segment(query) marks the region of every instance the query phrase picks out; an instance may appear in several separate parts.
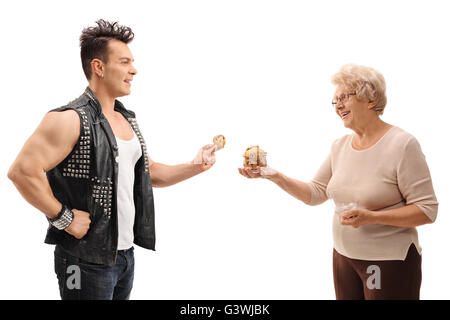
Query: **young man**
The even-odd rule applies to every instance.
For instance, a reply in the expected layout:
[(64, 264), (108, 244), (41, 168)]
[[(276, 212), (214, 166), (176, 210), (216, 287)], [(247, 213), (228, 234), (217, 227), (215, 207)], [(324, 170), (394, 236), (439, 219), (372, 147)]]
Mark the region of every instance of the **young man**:
[[(89, 83), (84, 93), (77, 99), (64, 106), (47, 113), (34, 133), (26, 142), (7, 174), (24, 198), (48, 217), (49, 225), (45, 242), (55, 245), (55, 267), (62, 299), (128, 299), (132, 288), (134, 271), (133, 243), (142, 247), (153, 250), (155, 245), (153, 187), (165, 187), (180, 182), (209, 169), (215, 162), (213, 145), (203, 146), (192, 163), (170, 166), (154, 162), (147, 154), (147, 148), (132, 111), (126, 109), (116, 98), (130, 94), (131, 82), (138, 71), (133, 66), (133, 57), (127, 44), (135, 37), (130, 28), (99, 19), (96, 26), (84, 29), (80, 38), (82, 67)], [(207, 154), (208, 162), (202, 157)]]

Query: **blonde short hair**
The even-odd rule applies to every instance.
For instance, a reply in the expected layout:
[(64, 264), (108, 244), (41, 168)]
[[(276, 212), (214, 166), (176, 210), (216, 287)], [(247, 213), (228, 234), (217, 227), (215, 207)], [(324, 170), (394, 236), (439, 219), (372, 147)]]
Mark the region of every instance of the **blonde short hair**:
[(356, 92), (357, 97), (362, 100), (377, 101), (374, 109), (378, 115), (382, 115), (387, 102), (386, 93), (386, 86), (384, 78), (382, 74), (372, 68), (360, 65), (352, 64), (345, 64), (337, 73), (332, 76), (332, 83), (338, 86), (340, 85)]

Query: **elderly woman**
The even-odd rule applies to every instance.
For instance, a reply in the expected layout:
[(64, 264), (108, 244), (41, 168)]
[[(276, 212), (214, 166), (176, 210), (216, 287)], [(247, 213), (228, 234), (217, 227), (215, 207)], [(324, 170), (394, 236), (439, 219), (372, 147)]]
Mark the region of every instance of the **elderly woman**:
[(409, 133), (380, 119), (386, 105), (385, 82), (383, 76), (372, 68), (351, 64), (343, 66), (331, 79), (336, 88), (332, 104), (343, 125), (355, 132), (334, 141), (330, 153), (313, 179), (307, 183), (290, 178), (272, 169), (259, 168), (255, 172), (247, 168), (239, 168), (239, 173), (248, 178), (265, 178), (275, 183), (291, 195), (309, 205), (317, 205), (332, 197), (337, 207), (333, 219), (333, 270), (336, 299), (419, 299), (421, 280), (421, 253), (416, 226), (434, 222), (437, 214), (438, 204), (433, 188), (429, 170), (418, 141)]

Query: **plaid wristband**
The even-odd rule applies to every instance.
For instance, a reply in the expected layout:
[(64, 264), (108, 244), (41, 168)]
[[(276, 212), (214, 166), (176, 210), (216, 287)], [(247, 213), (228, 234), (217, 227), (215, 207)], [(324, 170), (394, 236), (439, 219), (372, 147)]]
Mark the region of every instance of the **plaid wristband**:
[(73, 212), (67, 207), (63, 205), (62, 209), (56, 218), (53, 219), (47, 218), (50, 224), (57, 228), (57, 229), (62, 230), (66, 228), (72, 223), (74, 216)]

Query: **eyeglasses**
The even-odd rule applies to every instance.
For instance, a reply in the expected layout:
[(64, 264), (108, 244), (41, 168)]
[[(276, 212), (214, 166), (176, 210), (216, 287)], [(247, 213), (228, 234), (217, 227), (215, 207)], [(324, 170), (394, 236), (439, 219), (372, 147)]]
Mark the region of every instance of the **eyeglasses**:
[(356, 92), (352, 92), (354, 93), (347, 93), (343, 94), (339, 97), (335, 97), (332, 101), (332, 104), (334, 108), (339, 102), (347, 102), (350, 96), (355, 95), (356, 95)]

